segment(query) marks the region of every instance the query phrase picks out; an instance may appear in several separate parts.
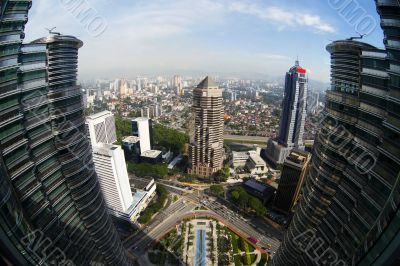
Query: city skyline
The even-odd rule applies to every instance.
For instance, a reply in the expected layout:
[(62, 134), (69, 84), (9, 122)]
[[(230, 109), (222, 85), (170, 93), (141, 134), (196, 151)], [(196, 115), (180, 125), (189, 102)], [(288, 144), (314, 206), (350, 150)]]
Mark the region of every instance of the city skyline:
[[(113, 2), (104, 0), (64, 1), (56, 1), (43, 0), (33, 3), (26, 40), (32, 40), (45, 33), (45, 28), (57, 27), (56, 31), (76, 35), (88, 45), (81, 50), (80, 79), (125, 77), (133, 78), (139, 75), (179, 74), (184, 75), (207, 75), (246, 78), (281, 79), (280, 74), (290, 67), (297, 55), (301, 55), (300, 60), (309, 67), (310, 79), (329, 83), (329, 57), (322, 48), (332, 40), (357, 36), (356, 30), (360, 28), (352, 22), (359, 18), (350, 13), (346, 21), (340, 11), (332, 7), (331, 1), (320, 1), (307, 0), (300, 3), (289, 1), (200, 1), (158, 1), (150, 3), (146, 1), (136, 1), (134, 5), (123, 0), (116, 6)], [(379, 19), (375, 11), (373, 1), (362, 2), (362, 11), (379, 25)], [(382, 33), (378, 26), (364, 40), (382, 48)], [(88, 23), (97, 16), (100, 30), (92, 32), (88, 29)], [(71, 3), (83, 3), (77, 9)], [(204, 34), (210, 38), (201, 38)], [(307, 44), (307, 50), (301, 43)]]
[(351, 0), (198, 0), (113, 1), (109, 0), (0, 0), (0, 261), (2, 265), (165, 265), (238, 266), (242, 265), (275, 266), (341, 265), (345, 266), (400, 265), (400, 0)]

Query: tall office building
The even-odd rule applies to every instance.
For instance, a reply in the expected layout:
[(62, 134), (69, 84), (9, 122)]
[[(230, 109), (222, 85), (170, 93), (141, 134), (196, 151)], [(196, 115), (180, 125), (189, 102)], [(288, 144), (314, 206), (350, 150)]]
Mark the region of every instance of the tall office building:
[(384, 31), (386, 50), (381, 50), (367, 44), (350, 39), (331, 43), (327, 47), (332, 59), (332, 88), (327, 94), (326, 115), (322, 122), (314, 149), (311, 167), (298, 208), (281, 246), (273, 260), (273, 265), (305, 265), (320, 264), (328, 260), (333, 265), (399, 265), (400, 243), (400, 113), (400, 52), (400, 3), (396, 1), (379, 1), (375, 3), (381, 16), (381, 25)]
[(117, 140), (115, 123), (115, 119), (113, 114), (109, 111), (102, 111), (104, 112), (97, 113), (93, 115), (86, 117), (86, 124), (89, 136), (92, 146), (94, 146), (98, 143), (103, 143), (112, 144), (116, 142)]
[(296, 61), (295, 65), (286, 73), (284, 98), (282, 104), (282, 112), (280, 122), (280, 129), (278, 138), (275, 140), (270, 139), (268, 143), (267, 152), (267, 158), (275, 164), (282, 164), (293, 148), (304, 149), (303, 136), (306, 113), (308, 82), (307, 71), (299, 65), (299, 61)]
[(152, 120), (147, 118), (140, 117), (132, 120), (132, 135), (140, 138), (140, 153), (142, 153), (151, 150), (153, 142), (152, 124)]
[(109, 211), (114, 216), (128, 220), (130, 219), (130, 211), (128, 210), (132, 203), (133, 199), (126, 166), (124, 153), (120, 146), (111, 145), (117, 141), (114, 115), (108, 111), (105, 111), (86, 117), (87, 134), (91, 142), (95, 170)]
[(283, 213), (288, 214), (292, 211), (292, 209), (297, 202), (300, 196), (301, 191), (305, 180), (311, 157), (311, 154), (300, 150), (292, 150), (288, 157), (285, 159), (282, 170), (282, 174), (279, 181), (279, 184), (274, 201), (273, 208)]
[(190, 174), (194, 174), (202, 176), (210, 176), (222, 168), (223, 164), (223, 131), (224, 123), (223, 118), (224, 112), (222, 102), (222, 91), (214, 81), (211, 78), (207, 77), (193, 90), (193, 106), (192, 106), (195, 117), (195, 126), (193, 140), (189, 148), (191, 165), (188, 171)]
[(123, 219), (130, 220), (130, 208), (133, 201), (132, 193), (126, 166), (124, 153), (120, 146), (103, 143), (99, 143), (93, 147), (93, 159), (100, 186), (104, 195), (105, 201), (110, 213), (115, 216)]
[(76, 85), (78, 48), (82, 47), (82, 42), (72, 36), (54, 35), (23, 45), (24, 27), (28, 19), (28, 11), (31, 6), (31, 0), (1, 1), (0, 8), (0, 107), (0, 180), (0, 237), (1, 247), (0, 256), (15, 265), (65, 264), (86, 265), (97, 263), (103, 263), (109, 265), (130, 265), (127, 256), (111, 220), (108, 216), (92, 164), (88, 141), (85, 136), (82, 96), (80, 88)]

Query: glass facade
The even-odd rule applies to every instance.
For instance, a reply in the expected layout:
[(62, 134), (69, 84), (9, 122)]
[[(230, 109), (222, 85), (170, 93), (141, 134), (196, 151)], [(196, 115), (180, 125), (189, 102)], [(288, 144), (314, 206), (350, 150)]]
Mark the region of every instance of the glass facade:
[(289, 228), (285, 235), (282, 245), (273, 259), (272, 265), (373, 265), (398, 265), (400, 224), (399, 219), (400, 193), (400, 141), (400, 95), (399, 78), (400, 72), (398, 52), (399, 48), (400, 6), (398, 1), (376, 1), (377, 6), (385, 36), (385, 50), (381, 50), (367, 44), (352, 40), (337, 41), (328, 45), (327, 49), (331, 55), (331, 90), (327, 92), (325, 115), (316, 138), (310, 172), (301, 199)]
[(85, 135), (82, 97), (80, 88), (76, 85), (77, 75), (78, 49), (82, 46), (82, 42), (72, 36), (52, 35), (29, 44), (22, 44), (24, 36), (24, 27), (31, 1), (10, 1), (1, 2), (0, 33), (0, 205), (0, 240), (2, 248), (0, 256), (16, 265), (39, 265), (43, 264), (68, 265), (90, 265), (94, 263), (102, 263), (106, 265), (130, 265), (126, 252), (108, 215), (93, 166), (89, 144)]

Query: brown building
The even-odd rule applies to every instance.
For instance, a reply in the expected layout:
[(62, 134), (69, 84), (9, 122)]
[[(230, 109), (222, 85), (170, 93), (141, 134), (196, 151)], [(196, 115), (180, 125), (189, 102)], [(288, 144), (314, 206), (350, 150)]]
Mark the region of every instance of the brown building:
[(289, 214), (299, 198), (302, 187), (304, 183), (308, 168), (311, 156), (309, 153), (303, 151), (297, 150), (293, 150), (289, 155), (284, 162), (281, 176), (277, 192), (275, 198), (274, 203), (274, 207), (276, 210), (286, 214)]
[(208, 77), (207, 77), (193, 90), (193, 106), (192, 106), (195, 119), (194, 124), (194, 130), (191, 143), (189, 149), (189, 155), (191, 162), (191, 166), (188, 170), (189, 174), (193, 174), (201, 176), (210, 176), (222, 168), (223, 164), (223, 129), (224, 123), (223, 118), (224, 112), (222, 102), (222, 91), (215, 82)]

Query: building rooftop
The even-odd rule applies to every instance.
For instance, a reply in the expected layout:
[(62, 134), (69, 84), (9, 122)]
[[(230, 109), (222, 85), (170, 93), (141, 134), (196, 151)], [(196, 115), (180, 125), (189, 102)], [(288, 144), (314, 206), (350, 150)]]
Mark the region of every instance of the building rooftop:
[(155, 158), (159, 156), (162, 152), (158, 150), (149, 150), (147, 151), (146, 151), (142, 153), (141, 154), (142, 157)]
[(131, 120), (134, 121), (139, 122), (144, 121), (148, 121), (149, 119), (150, 118), (142, 117), (138, 117)]
[(203, 88), (218, 87), (218, 86), (212, 79), (207, 76), (207, 77), (200, 82), (197, 87), (198, 88)]
[(97, 145), (93, 146), (93, 152), (99, 154), (105, 155), (112, 156), (114, 150), (122, 149), (121, 148), (121, 147), (117, 145), (110, 144), (104, 143), (98, 143)]
[(258, 182), (255, 180), (251, 179), (245, 182), (246, 187), (247, 186), (258, 191), (263, 192), (268, 188), (263, 184), (259, 182)]
[(266, 165), (265, 161), (261, 158), (261, 156), (254, 152), (255, 153), (249, 153), (249, 156), (252, 161), (257, 165)]
[(296, 150), (292, 150), (291, 152), (285, 160), (285, 162), (283, 163), (293, 165), (301, 168), (310, 160), (310, 156), (312, 156), (307, 152), (295, 149)]
[(108, 116), (113, 114), (109, 111), (103, 111), (86, 117), (88, 119), (94, 120), (100, 118), (104, 116)]
[(136, 136), (129, 136), (125, 138), (121, 141), (124, 143), (135, 143), (140, 142), (140, 138)]
[(247, 152), (239, 152), (233, 151), (232, 154), (234, 159), (240, 159), (238, 158), (245, 159), (247, 160), (249, 156), (249, 153)]
[(128, 207), (127, 213), (131, 214), (137, 207), (142, 200), (143, 200), (147, 193), (146, 191), (141, 191), (137, 190), (134, 194), (132, 203), (129, 208)]

